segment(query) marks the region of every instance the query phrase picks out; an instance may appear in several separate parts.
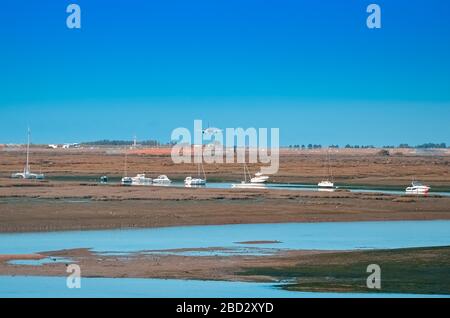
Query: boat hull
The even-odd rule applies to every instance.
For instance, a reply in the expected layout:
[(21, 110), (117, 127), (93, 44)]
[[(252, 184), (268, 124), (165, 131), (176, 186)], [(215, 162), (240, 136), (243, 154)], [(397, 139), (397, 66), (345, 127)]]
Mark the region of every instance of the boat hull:
[(329, 189), (333, 189), (334, 187), (334, 183), (329, 181), (323, 181), (319, 183), (318, 182), (318, 187), (320, 188)]
[(411, 188), (411, 187), (406, 189), (406, 194), (428, 194), (430, 189), (430, 188), (427, 187), (423, 188)]
[(265, 184), (261, 183), (241, 183), (239, 184), (231, 184), (232, 188), (236, 188), (251, 189), (263, 189), (267, 188)]
[(192, 186), (202, 186), (206, 185), (206, 180), (193, 178), (194, 179), (190, 179), (188, 177), (185, 181), (185, 184), (187, 187)]

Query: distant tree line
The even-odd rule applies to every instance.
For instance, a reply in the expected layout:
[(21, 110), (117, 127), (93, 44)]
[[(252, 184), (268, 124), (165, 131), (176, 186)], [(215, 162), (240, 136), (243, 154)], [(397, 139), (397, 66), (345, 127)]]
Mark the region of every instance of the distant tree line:
[[(89, 146), (132, 146), (134, 143), (134, 141), (124, 140), (108, 140), (103, 140), (88, 142), (83, 142), (82, 145)], [(162, 145), (159, 141), (153, 140), (148, 140), (144, 141), (140, 141), (136, 143), (139, 145), (146, 146), (153, 146), (153, 147)]]
[[(310, 144), (306, 145), (289, 145), (289, 148), (300, 149), (322, 149), (323, 147), (322, 145), (318, 144)], [(371, 146), (359, 145), (349, 145), (349, 144), (344, 147), (346, 148), (357, 148), (357, 149), (361, 148), (365, 149), (366, 148), (375, 148), (374, 146), (370, 145)], [(329, 145), (329, 148), (333, 148), (337, 149), (341, 147), (338, 145)]]
[[(383, 148), (389, 149), (404, 148), (430, 149), (433, 148), (438, 149), (447, 148), (446, 143), (426, 143), (420, 145), (412, 146), (405, 144), (400, 144), (397, 146), (384, 146), (380, 148)], [(289, 145), (289, 148), (300, 149), (320, 149), (324, 147), (319, 144), (297, 145)], [(343, 147), (349, 149), (373, 149), (377, 147), (370, 145), (352, 145), (348, 144)], [(329, 148), (333, 148), (337, 149), (341, 147), (338, 145), (329, 145)]]
[(290, 145), (289, 148), (302, 149), (321, 149), (322, 147), (322, 145), (313, 144), (310, 144), (306, 145)]
[(396, 147), (397, 146), (383, 146), (383, 148), (392, 148), (390, 149), (399, 148), (407, 148), (426, 149), (432, 149), (432, 148), (436, 149), (440, 149), (447, 148), (447, 147), (446, 143), (427, 143), (418, 145), (414, 146), (410, 146), (409, 144), (401, 144)]

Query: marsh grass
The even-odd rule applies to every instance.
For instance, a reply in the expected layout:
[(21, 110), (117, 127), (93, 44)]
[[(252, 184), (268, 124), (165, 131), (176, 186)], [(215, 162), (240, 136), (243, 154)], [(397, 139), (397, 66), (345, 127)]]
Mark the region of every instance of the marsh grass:
[[(288, 280), (293, 282), (282, 286), (282, 288), (292, 291), (317, 292), (353, 292), (427, 294), (433, 294), (450, 295), (450, 247), (434, 247), (432, 248), (420, 248), (372, 251), (339, 252), (328, 254), (323, 254), (308, 256), (308, 259), (301, 259), (295, 266), (285, 267), (248, 268), (238, 274), (249, 276), (267, 276), (282, 280)], [(366, 272), (367, 266), (371, 264), (378, 264), (381, 268), (381, 290), (368, 289), (366, 285), (367, 278), (370, 274)]]

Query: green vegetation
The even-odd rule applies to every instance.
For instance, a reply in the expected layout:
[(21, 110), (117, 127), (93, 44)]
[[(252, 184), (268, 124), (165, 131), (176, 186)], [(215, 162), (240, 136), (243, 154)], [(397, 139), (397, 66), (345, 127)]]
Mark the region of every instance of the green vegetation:
[[(392, 293), (425, 294), (450, 294), (450, 247), (438, 247), (434, 248), (423, 248), (388, 250), (344, 252), (340, 252), (299, 257), (299, 263), (291, 267), (249, 268), (238, 274), (249, 276), (268, 276), (285, 280), (293, 280), (293, 283), (283, 286), (285, 290), (311, 292), (369, 292)], [(369, 264), (378, 264), (381, 268), (381, 290), (371, 290), (366, 287), (366, 280), (370, 274), (365, 272)]]

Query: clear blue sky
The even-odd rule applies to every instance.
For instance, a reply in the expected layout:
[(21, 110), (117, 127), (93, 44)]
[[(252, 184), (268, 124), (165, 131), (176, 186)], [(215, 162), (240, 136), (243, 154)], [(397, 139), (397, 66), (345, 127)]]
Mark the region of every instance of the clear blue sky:
[[(139, 139), (169, 140), (172, 129), (180, 126), (191, 127), (195, 118), (217, 127), (280, 127), (282, 145), (309, 143), (334, 144), (387, 144), (437, 142), (450, 142), (450, 0), (372, 0), (143, 0), (111, 1), (89, 0), (32, 0), (28, 1), (6, 0), (0, 5), (0, 143), (24, 142), (27, 124), (32, 127), (34, 142), (56, 143), (106, 139), (131, 139), (135, 133)], [(366, 26), (366, 6), (373, 2), (381, 4), (383, 29), (370, 31)], [(82, 11), (82, 30), (67, 30), (65, 8), (70, 3), (80, 4)]]

